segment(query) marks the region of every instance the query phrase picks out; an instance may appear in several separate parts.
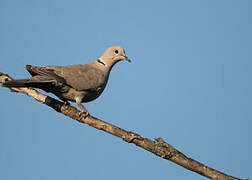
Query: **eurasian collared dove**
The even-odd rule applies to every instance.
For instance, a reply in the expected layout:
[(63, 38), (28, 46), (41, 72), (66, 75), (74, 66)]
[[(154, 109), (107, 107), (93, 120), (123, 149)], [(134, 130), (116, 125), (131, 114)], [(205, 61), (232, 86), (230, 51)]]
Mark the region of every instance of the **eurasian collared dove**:
[(43, 90), (55, 94), (59, 98), (65, 102), (70, 101), (76, 102), (78, 106), (82, 109), (81, 113), (84, 113), (86, 117), (89, 114), (87, 110), (81, 103), (84, 102), (88, 102), (98, 98), (103, 91), (107, 83), (111, 69), (118, 62), (122, 60), (126, 60), (130, 62), (132, 61), (126, 56), (123, 48), (119, 46), (114, 46), (107, 49), (102, 56), (95, 61), (84, 65), (57, 66), (52, 66), (40, 67), (36, 66), (26, 65), (26, 68), (32, 77), (28, 79), (13, 80), (7, 81), (1, 85), (7, 87), (27, 87), (38, 88)]

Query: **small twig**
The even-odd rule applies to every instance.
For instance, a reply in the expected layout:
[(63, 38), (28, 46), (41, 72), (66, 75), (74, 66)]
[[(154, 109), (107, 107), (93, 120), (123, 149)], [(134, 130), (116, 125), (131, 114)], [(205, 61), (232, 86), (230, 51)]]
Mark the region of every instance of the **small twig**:
[[(88, 124), (88, 125), (100, 130), (104, 131), (120, 138), (129, 143), (133, 143), (138, 146), (150, 152), (167, 160), (169, 160), (187, 169), (195, 172), (201, 175), (211, 179), (218, 180), (238, 180), (240, 179), (228, 175), (221, 172), (208, 167), (201, 163), (188, 157), (167, 143), (161, 138), (155, 138), (155, 141), (149, 140), (151, 139), (144, 138), (137, 134), (133, 132), (127, 131), (118, 127), (91, 116), (84, 118), (84, 116), (80, 115), (78, 110), (70, 104), (65, 104), (55, 99), (45, 95), (31, 88), (10, 88), (11, 91), (19, 92), (24, 93), (36, 100), (47, 105), (57, 111), (69, 117), (82, 123)], [(13, 79), (6, 74), (0, 73), (0, 83)]]

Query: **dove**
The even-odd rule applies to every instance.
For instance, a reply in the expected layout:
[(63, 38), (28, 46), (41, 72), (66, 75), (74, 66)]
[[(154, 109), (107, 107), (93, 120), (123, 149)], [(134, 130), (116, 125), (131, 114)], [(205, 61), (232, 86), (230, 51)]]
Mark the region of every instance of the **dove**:
[(38, 88), (50, 93), (54, 94), (60, 99), (66, 103), (69, 101), (74, 102), (81, 108), (81, 113), (88, 117), (89, 112), (81, 103), (89, 102), (94, 100), (99, 97), (105, 88), (112, 68), (118, 62), (124, 60), (131, 62), (131, 60), (126, 56), (125, 51), (122, 47), (118, 46), (112, 46), (107, 49), (100, 58), (94, 61), (87, 64), (81, 65), (55, 66), (47, 66), (43, 67), (37, 66), (26, 65), (26, 69), (32, 77), (28, 79), (9, 80), (2, 84), (3, 87), (25, 87)]

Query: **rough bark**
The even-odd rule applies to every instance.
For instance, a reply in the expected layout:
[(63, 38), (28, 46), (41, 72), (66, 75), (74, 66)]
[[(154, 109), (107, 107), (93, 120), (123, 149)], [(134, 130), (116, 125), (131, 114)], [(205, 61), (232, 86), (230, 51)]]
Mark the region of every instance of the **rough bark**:
[[(132, 143), (150, 152), (167, 160), (169, 160), (187, 169), (197, 173), (208, 178), (215, 180), (239, 180), (239, 178), (233, 177), (211, 168), (193, 159), (188, 157), (167, 143), (161, 138), (154, 138), (154, 141), (143, 137), (133, 132), (127, 131), (111, 124), (110, 124), (92, 116), (85, 117), (79, 114), (79, 112), (76, 108), (69, 104), (65, 104), (55, 99), (45, 95), (31, 88), (10, 88), (11, 91), (24, 93), (36, 100), (47, 105), (57, 111), (69, 117), (82, 123), (88, 124), (88, 125), (93, 127), (99, 130), (103, 130), (104, 131), (120, 138), (129, 143)], [(0, 83), (12, 79), (11, 77), (5, 74), (0, 73)]]

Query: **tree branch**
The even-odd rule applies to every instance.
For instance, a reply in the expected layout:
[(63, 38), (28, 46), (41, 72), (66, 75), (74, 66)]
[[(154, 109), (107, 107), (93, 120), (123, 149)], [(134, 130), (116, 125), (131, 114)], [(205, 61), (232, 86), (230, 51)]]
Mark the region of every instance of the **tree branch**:
[[(55, 99), (45, 95), (31, 88), (10, 88), (11, 91), (17, 92), (24, 93), (31, 97), (37, 101), (43, 103), (57, 111), (79, 122), (87, 124), (99, 130), (103, 130), (104, 131), (120, 138), (129, 143), (133, 143), (138, 146), (150, 152), (167, 160), (169, 160), (187, 169), (195, 172), (201, 175), (214, 180), (239, 180), (239, 178), (233, 177), (211, 168), (206, 166), (203, 164), (195, 160), (188, 157), (167, 143), (161, 138), (154, 138), (154, 141), (143, 137), (133, 132), (127, 131), (111, 124), (110, 124), (92, 116), (85, 117), (79, 114), (80, 110), (79, 112), (76, 108), (69, 104), (65, 104)], [(0, 83), (13, 79), (6, 74), (0, 73)]]

